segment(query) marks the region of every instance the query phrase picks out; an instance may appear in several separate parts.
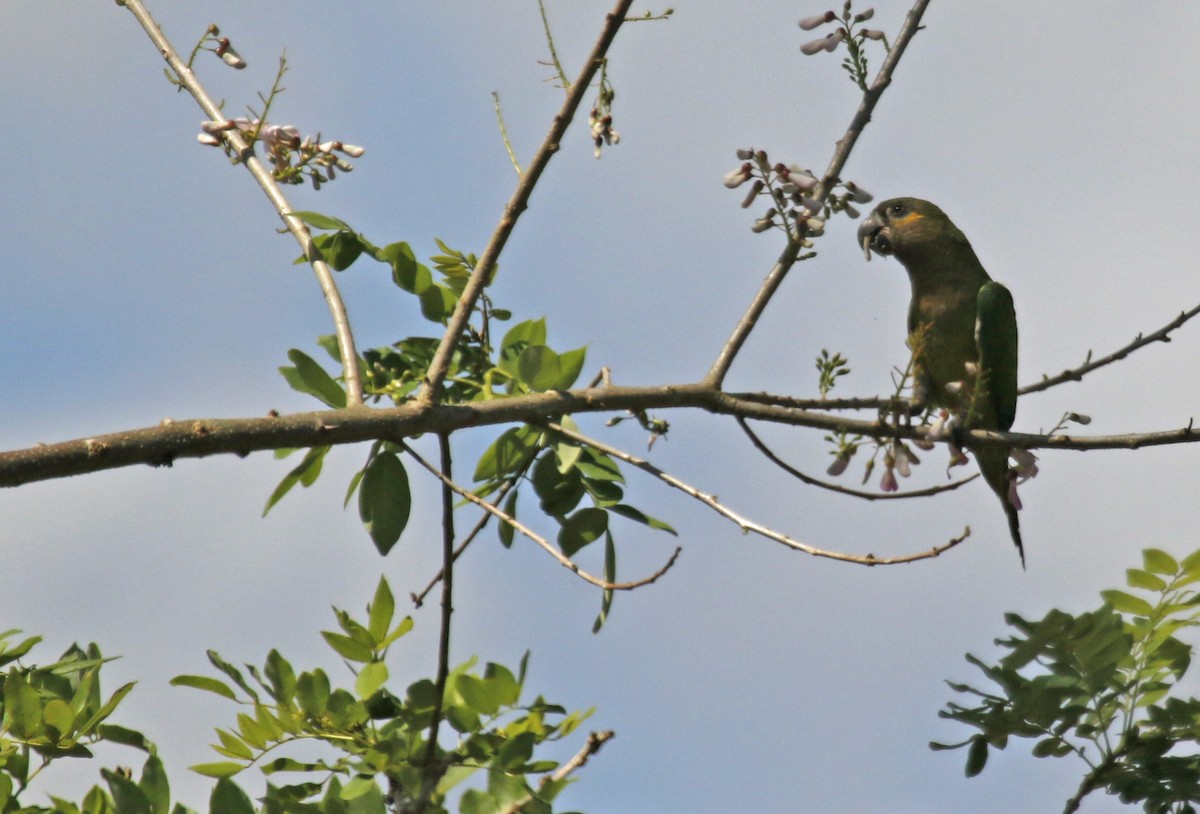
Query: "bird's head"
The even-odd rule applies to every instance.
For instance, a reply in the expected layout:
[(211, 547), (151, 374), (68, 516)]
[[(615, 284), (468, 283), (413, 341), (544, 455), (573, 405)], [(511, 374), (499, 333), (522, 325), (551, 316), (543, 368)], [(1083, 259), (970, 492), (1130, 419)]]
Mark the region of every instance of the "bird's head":
[(925, 200), (907, 197), (889, 199), (879, 204), (859, 227), (857, 236), (866, 256), (870, 261), (872, 251), (882, 256), (896, 255), (901, 262), (922, 252), (951, 236), (962, 236), (940, 208)]

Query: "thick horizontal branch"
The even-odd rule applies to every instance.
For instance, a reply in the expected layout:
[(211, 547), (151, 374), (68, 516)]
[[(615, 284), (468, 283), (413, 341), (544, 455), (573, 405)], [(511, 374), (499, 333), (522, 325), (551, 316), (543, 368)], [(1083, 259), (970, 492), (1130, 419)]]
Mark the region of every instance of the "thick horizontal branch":
[[(925, 438), (925, 427), (894, 426), (876, 421), (854, 420), (826, 413), (745, 400), (700, 383), (642, 387), (598, 387), (567, 391), (553, 391), (458, 405), (409, 403), (385, 410), (356, 405), (345, 409), (251, 418), (167, 420), (155, 426), (0, 453), (0, 486), (7, 487), (136, 465), (169, 466), (177, 459), (223, 454), (246, 455), (255, 451), (347, 444), (377, 440), (397, 440), (427, 433), (448, 433), (472, 427), (555, 421), (567, 414), (697, 408), (714, 413), (817, 429), (885, 438)], [(1190, 422), (1183, 428), (1158, 432), (1106, 436), (1044, 435), (974, 431), (963, 434), (960, 440), (968, 446), (1006, 446), (1078, 450), (1125, 449), (1200, 441), (1200, 433)]]

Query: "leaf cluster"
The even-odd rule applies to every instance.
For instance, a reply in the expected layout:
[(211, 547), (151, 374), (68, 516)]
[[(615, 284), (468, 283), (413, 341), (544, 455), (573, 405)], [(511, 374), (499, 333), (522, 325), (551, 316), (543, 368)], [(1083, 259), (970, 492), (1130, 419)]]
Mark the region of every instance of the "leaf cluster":
[[(381, 579), (363, 621), (334, 608), (339, 630), (322, 632), (325, 642), (355, 673), (352, 687), (335, 687), (320, 667), (299, 673), (278, 651), (271, 650), (261, 670), (247, 663), (241, 670), (211, 651), (208, 658), (223, 677), (188, 675), (176, 677), (171, 683), (208, 691), (243, 705), (233, 725), (216, 730), (218, 741), (212, 748), (226, 760), (191, 767), (199, 773), (222, 779), (216, 789), (230, 797), (232, 814), (256, 811), (231, 778), (255, 764), (269, 780), (260, 810), (265, 814), (384, 814), (388, 809), (445, 813), (449, 793), (473, 776), (484, 778), (460, 794), (460, 812), (493, 812), (523, 804), (522, 812), (550, 812), (552, 801), (567, 783), (547, 777), (560, 764), (533, 755), (539, 745), (569, 736), (591, 712), (571, 712), (540, 697), (522, 704), (527, 653), (516, 674), (504, 665), (489, 663), (479, 672), (474, 658), (450, 670), (440, 704), (434, 681), (422, 678), (398, 693), (391, 682), (387, 659), (390, 646), (412, 629), (412, 617), (394, 620), (395, 602), (386, 579)], [(332, 748), (335, 758), (302, 760), (273, 754), (304, 741), (316, 741)], [(438, 709), (458, 736), (452, 745), (437, 743), (432, 750), (427, 739), (431, 722)], [(279, 783), (298, 774), (302, 779)]]
[(1017, 632), (996, 642), (1008, 652), (994, 665), (970, 655), (966, 656), (998, 689), (982, 690), (968, 684), (948, 682), (955, 691), (979, 700), (973, 707), (951, 702), (938, 715), (978, 729), (978, 733), (957, 744), (931, 743), (933, 749), (967, 748), (966, 775), (975, 776), (984, 769), (990, 749), (1004, 749), (1011, 737), (1034, 739), (1035, 757), (1078, 757), (1088, 766), (1083, 782), (1065, 810), (1072, 812), (1085, 795), (1100, 788), (1128, 803), (1140, 803), (1149, 814), (1194, 811), (1190, 803), (1200, 798), (1200, 755), (1177, 751), (1179, 745), (1200, 741), (1200, 700), (1172, 697), (1191, 663), (1192, 647), (1177, 635), (1199, 624), (1200, 594), (1193, 588), (1200, 579), (1200, 550), (1179, 561), (1163, 550), (1144, 550), (1142, 568), (1127, 570), (1127, 584), (1134, 592), (1111, 590), (1101, 592), (1104, 603), (1097, 609), (1076, 615), (1055, 609), (1036, 622), (1008, 613), (1005, 622)]
[[(21, 661), (42, 638), (36, 636), (12, 641), (18, 630), (0, 632), (0, 668), (5, 668), (0, 703), (0, 811), (4, 814), (54, 812), (61, 814), (162, 814), (187, 812), (182, 806), (171, 807), (167, 779), (153, 745), (139, 732), (106, 722), (135, 684), (125, 683), (105, 699), (100, 688), (100, 669), (107, 662), (96, 644), (69, 647), (56, 662), (46, 665), (22, 665)], [(128, 771), (102, 771), (108, 789), (95, 785), (78, 804), (51, 795), (51, 807), (23, 804), (20, 799), (34, 777), (56, 761), (71, 758), (90, 758), (95, 745), (104, 742), (128, 746), (150, 753), (139, 781), (134, 782)]]

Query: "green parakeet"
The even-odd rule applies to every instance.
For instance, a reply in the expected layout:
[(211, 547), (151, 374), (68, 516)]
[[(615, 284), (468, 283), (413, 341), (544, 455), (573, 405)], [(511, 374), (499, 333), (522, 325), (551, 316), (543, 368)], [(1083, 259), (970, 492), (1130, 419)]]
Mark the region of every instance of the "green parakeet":
[[(989, 277), (965, 236), (935, 204), (915, 198), (897, 198), (881, 202), (861, 225), (857, 234), (868, 260), (872, 251), (884, 256), (894, 255), (908, 272), (912, 294), (908, 315), (909, 342), (913, 349), (913, 399), (920, 407), (943, 407), (954, 411), (968, 406), (966, 428), (1007, 431), (1014, 421), (1016, 408), (1018, 336), (1012, 296), (1004, 286)], [(1013, 479), (1006, 449), (990, 447), (973, 450), (984, 480), (1000, 498), (1008, 520), (1009, 530), (1025, 566)]]

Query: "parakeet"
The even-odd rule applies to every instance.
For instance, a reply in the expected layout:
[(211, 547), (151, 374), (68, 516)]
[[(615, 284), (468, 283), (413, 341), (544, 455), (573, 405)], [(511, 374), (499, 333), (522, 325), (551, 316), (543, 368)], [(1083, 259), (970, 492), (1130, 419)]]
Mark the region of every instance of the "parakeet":
[[(856, 235), (869, 261), (872, 250), (883, 256), (894, 255), (908, 272), (912, 294), (908, 315), (909, 342), (913, 347), (913, 397), (918, 406), (956, 409), (970, 403), (966, 427), (1007, 431), (1014, 422), (1017, 396), (1018, 333), (1012, 296), (1003, 285), (990, 279), (965, 236), (935, 204), (917, 198), (896, 198), (881, 202), (861, 225)], [(990, 446), (973, 450), (984, 480), (1001, 499), (1011, 534), (1024, 566), (1024, 555), (1007, 450)]]

